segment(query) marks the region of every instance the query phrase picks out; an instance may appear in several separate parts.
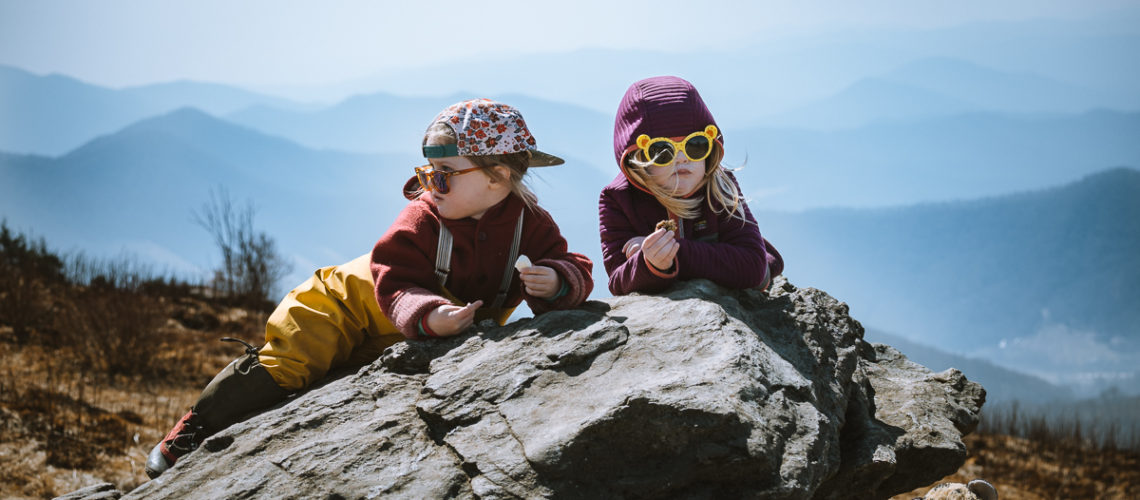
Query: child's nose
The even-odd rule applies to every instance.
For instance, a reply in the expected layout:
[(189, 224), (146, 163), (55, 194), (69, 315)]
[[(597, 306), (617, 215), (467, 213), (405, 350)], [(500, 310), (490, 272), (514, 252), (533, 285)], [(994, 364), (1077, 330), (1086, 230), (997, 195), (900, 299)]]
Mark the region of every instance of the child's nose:
[(674, 169), (684, 167), (688, 167), (694, 162), (684, 155), (684, 153), (678, 152), (677, 157), (676, 155), (674, 162), (669, 166)]

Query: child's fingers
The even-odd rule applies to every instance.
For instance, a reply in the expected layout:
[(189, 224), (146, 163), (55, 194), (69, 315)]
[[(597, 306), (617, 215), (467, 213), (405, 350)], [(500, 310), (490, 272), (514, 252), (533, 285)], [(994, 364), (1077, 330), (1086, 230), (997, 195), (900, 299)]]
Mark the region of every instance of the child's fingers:
[(531, 287), (549, 283), (556, 281), (557, 277), (556, 272), (551, 268), (543, 266), (533, 266), (520, 274), (520, 278), (526, 286)]
[(676, 234), (672, 231), (668, 231), (664, 229), (659, 229), (650, 235), (656, 237), (656, 241), (663, 242), (669, 242), (676, 241)]
[(533, 276), (546, 276), (550, 275), (555, 271), (551, 268), (546, 266), (541, 266), (535, 265), (524, 269), (524, 270), (519, 273), (524, 277)]
[(646, 238), (641, 236), (632, 238), (627, 241), (622, 250), (625, 255), (627, 259), (633, 256), (641, 247), (643, 243)]
[(656, 244), (666, 238), (668, 232), (663, 229), (659, 229), (646, 236), (642, 244), (642, 248)]
[(661, 236), (654, 238), (658, 233), (654, 233), (651, 237), (647, 238), (642, 248), (643, 253), (658, 254), (668, 249), (670, 245), (676, 244), (676, 241), (671, 238)]
[(523, 274), (520, 277), (527, 292), (534, 295), (541, 290), (545, 290), (551, 287), (558, 279), (555, 271), (550, 268), (544, 268), (536, 271)]
[(457, 314), (464, 316), (473, 316), (478, 308), (482, 306), (483, 302), (480, 300), (468, 304), (457, 310)]
[(524, 284), (525, 291), (530, 295), (537, 297), (549, 297), (555, 294), (554, 282), (545, 282), (530, 284), (531, 283)]
[(427, 319), (429, 328), (437, 335), (446, 337), (454, 335), (460, 332), (463, 328), (461, 322), (456, 316), (463, 309), (458, 306), (448, 304), (439, 306), (430, 313)]
[(476, 310), (484, 303), (480, 300), (463, 306), (447, 306), (447, 316), (448, 330), (450, 335), (458, 334), (472, 325), (474, 321)]
[(450, 306), (449, 316), (453, 319), (461, 319), (473, 316), (478, 308), (482, 304), (481, 300), (476, 302), (467, 304), (463, 306)]
[(666, 240), (655, 246), (651, 249), (643, 250), (643, 254), (648, 262), (658, 269), (667, 269), (671, 267), (674, 259), (680, 247), (679, 243), (674, 240)]
[(530, 295), (538, 297), (549, 297), (555, 294), (559, 285), (559, 279), (556, 271), (552, 268), (544, 266), (533, 266), (520, 275), (524, 287), (524, 291)]

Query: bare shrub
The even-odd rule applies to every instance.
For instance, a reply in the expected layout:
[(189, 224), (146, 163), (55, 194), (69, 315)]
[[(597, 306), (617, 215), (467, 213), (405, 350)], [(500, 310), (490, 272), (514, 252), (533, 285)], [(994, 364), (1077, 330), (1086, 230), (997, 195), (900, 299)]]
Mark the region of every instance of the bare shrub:
[(1017, 400), (1009, 404), (990, 406), (983, 409), (978, 431), (982, 433), (1023, 437), (1052, 449), (1075, 448), (1085, 448), (1103, 452), (1125, 451), (1140, 452), (1140, 431), (1135, 421), (1124, 424), (1110, 415), (1101, 415), (1091, 418), (1079, 414), (1075, 411), (1067, 412), (1050, 411), (1046, 408), (1023, 408)]
[(11, 325), (16, 344), (27, 344), (33, 332), (39, 331), (50, 325), (52, 312), (56, 304), (53, 298), (53, 290), (63, 284), (62, 261), (48, 250), (44, 240), (33, 241), (23, 234), (14, 234), (3, 220), (0, 224), (0, 323)]
[(253, 223), (255, 211), (249, 202), (242, 208), (238, 208), (223, 188), (210, 192), (210, 201), (203, 206), (200, 212), (194, 214), (195, 222), (208, 231), (213, 237), (222, 257), (221, 267), (215, 271), (215, 287), (235, 303), (260, 309), (268, 309), (274, 304), (270, 301), (277, 283), (291, 270), (291, 266), (277, 250), (275, 240), (263, 232), (255, 231)]
[(56, 316), (57, 341), (59, 345), (68, 347), (78, 367), (106, 374), (156, 374), (160, 368), (155, 361), (154, 352), (161, 340), (159, 330), (165, 323), (168, 316), (164, 297), (144, 293), (145, 286), (156, 281), (150, 268), (127, 256), (106, 260), (86, 258), (82, 253), (67, 258), (66, 273), (73, 286), (69, 289), (64, 305)]
[(165, 322), (166, 317), (161, 303), (154, 298), (103, 286), (94, 286), (73, 293), (68, 309), (60, 317), (61, 324), (59, 329), (63, 334), (64, 340), (74, 346), (77, 365), (108, 374), (147, 374), (156, 373), (156, 368), (152, 362), (154, 349), (158, 342), (159, 329)]

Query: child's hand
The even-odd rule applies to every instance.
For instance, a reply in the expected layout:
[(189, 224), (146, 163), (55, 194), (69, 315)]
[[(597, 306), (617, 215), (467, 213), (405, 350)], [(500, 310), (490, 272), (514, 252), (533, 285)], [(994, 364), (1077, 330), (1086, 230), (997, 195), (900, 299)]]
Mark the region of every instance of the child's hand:
[(641, 250), (646, 262), (659, 270), (664, 271), (670, 269), (673, 265), (674, 259), (681, 245), (676, 241), (674, 232), (663, 229), (658, 229), (645, 238), (641, 245)]
[(520, 273), (520, 277), (523, 283), (525, 292), (532, 296), (540, 298), (550, 298), (556, 295), (561, 287), (561, 280), (555, 270), (549, 267), (543, 266), (531, 266), (523, 269)]
[(475, 311), (484, 303), (480, 300), (463, 306), (458, 306), (449, 304), (440, 306), (432, 310), (427, 317), (427, 325), (436, 335), (444, 337), (456, 335), (472, 325), (474, 321)]
[(645, 239), (645, 237), (640, 236), (629, 239), (623, 247), (623, 251), (627, 259), (632, 257), (640, 250), (641, 246)]

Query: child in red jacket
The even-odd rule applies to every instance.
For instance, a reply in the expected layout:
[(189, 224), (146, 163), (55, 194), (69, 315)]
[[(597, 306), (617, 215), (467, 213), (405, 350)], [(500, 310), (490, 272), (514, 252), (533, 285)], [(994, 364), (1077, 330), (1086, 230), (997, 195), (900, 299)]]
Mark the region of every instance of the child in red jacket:
[(562, 159), (536, 150), (534, 139), (516, 108), (480, 98), (448, 106), (435, 118), (425, 134), (422, 151), (430, 164), (415, 168), (416, 176), (405, 185), (404, 194), (410, 201), (371, 252), (345, 264), (320, 269), (307, 282), (291, 291), (268, 319), (265, 345), (259, 349), (247, 345), (247, 354), (231, 363), (206, 387), (196, 404), (151, 452), (145, 469), (152, 479), (171, 467), (181, 456), (197, 448), (205, 438), (315, 382), (334, 368), (368, 363), (378, 358), (385, 348), (400, 340), (454, 336), (481, 319), (494, 319), (502, 325), (524, 299), (535, 313), (576, 307), (585, 301), (592, 289), (592, 263), (583, 255), (569, 252), (556, 224), (522, 181), (528, 168), (561, 164)]
[(730, 288), (766, 287), (783, 269), (783, 258), (761, 234), (732, 174), (720, 164), (723, 153), (723, 135), (696, 89), (687, 80), (664, 75), (639, 81), (630, 86), (620, 104), (615, 121), (614, 151), (621, 173), (602, 191), (599, 203), (601, 244), (612, 294), (660, 291), (678, 280), (705, 278)]

